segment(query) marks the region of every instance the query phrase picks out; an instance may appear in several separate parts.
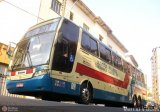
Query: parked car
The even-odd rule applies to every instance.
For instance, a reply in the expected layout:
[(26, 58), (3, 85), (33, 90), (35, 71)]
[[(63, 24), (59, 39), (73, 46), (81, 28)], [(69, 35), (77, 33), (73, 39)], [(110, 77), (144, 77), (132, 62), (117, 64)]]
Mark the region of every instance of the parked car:
[(154, 102), (150, 102), (150, 101), (146, 103), (145, 108), (148, 109), (154, 109), (155, 106)]

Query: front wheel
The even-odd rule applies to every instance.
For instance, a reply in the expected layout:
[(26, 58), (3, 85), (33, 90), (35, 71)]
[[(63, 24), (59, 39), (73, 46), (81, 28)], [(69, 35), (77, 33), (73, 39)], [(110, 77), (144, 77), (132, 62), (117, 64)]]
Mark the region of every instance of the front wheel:
[(82, 104), (89, 104), (91, 102), (92, 96), (92, 90), (90, 86), (85, 83), (81, 85), (80, 94), (79, 103)]
[(134, 96), (132, 100), (132, 104), (134, 108), (137, 108), (138, 104), (137, 102), (137, 98)]

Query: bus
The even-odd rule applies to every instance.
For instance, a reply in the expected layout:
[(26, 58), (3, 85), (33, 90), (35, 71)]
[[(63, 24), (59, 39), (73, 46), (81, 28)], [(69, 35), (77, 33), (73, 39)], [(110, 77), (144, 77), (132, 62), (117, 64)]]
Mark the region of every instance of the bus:
[(106, 104), (106, 106), (110, 102), (115, 102), (119, 104), (125, 103), (128, 104), (132, 104), (136, 107), (140, 107), (145, 99), (145, 86), (144, 77), (143, 73), (119, 56), (106, 45), (92, 36), (91, 34), (75, 24), (71, 21), (63, 17), (59, 17), (38, 24), (30, 28), (19, 42), (16, 47), (9, 68), (9, 75), (7, 82), (7, 89), (9, 93), (30, 96), (39, 97), (43, 100), (60, 101), (72, 100), (81, 104), (98, 103)]

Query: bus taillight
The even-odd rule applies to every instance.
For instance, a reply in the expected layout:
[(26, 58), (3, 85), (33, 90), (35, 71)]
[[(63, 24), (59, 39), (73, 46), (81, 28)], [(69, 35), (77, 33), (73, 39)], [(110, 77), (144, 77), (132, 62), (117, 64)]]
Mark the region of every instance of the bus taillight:
[(27, 74), (33, 73), (33, 69), (27, 69), (26, 71), (26, 75)]
[(14, 70), (12, 73), (11, 71), (11, 76), (15, 76), (16, 72)]

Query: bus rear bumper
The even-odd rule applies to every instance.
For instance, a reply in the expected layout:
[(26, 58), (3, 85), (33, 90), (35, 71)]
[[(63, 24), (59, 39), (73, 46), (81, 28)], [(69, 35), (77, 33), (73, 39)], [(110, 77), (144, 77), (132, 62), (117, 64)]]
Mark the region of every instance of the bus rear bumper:
[(48, 74), (44, 74), (46, 75), (37, 76), (29, 79), (21, 80), (7, 80), (6, 83), (7, 88), (8, 92), (13, 94), (16, 93), (32, 92), (38, 92), (42, 91), (51, 92), (53, 90), (52, 85), (52, 80)]

